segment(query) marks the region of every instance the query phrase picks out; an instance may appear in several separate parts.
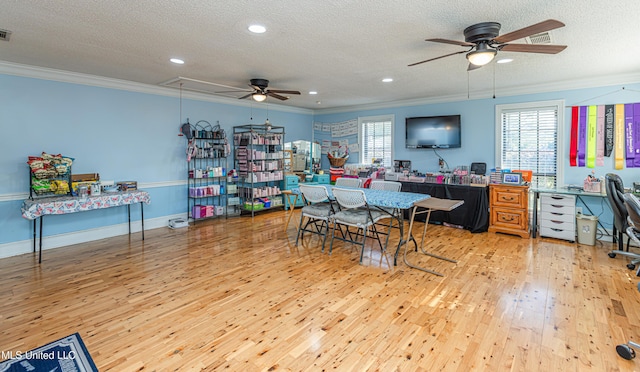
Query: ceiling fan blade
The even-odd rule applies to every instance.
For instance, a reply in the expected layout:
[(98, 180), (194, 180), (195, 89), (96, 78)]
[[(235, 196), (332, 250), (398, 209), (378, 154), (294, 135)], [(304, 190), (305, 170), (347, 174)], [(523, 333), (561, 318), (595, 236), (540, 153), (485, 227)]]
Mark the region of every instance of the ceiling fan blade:
[(427, 62), (428, 62), (439, 59), (454, 55), (469, 52), (465, 50), (466, 51), (461, 51), (433, 58), (418, 62), (411, 64), (407, 65), (409, 66), (413, 66)]
[(288, 99), (288, 97), (285, 97), (275, 93), (271, 91), (267, 91), (266, 94), (267, 95), (283, 101)]
[(530, 44), (506, 44), (498, 48), (503, 51), (516, 52), (540, 53), (551, 54), (556, 54), (564, 50), (568, 46), (562, 45), (552, 45)]
[(514, 31), (501, 35), (495, 38), (493, 41), (500, 44), (519, 39), (524, 38), (536, 34), (548, 31), (559, 28), (565, 26), (565, 24), (556, 20), (550, 19), (533, 25)]
[(244, 99), (249, 97), (253, 95), (254, 93), (252, 92), (248, 94), (241, 97), (238, 98), (240, 99)]
[(295, 94), (297, 95), (302, 94), (298, 91), (292, 90), (283, 90), (273, 89), (269, 89), (268, 92), (275, 93), (291, 94)]
[(473, 65), (475, 64), (469, 63), (467, 70), (468, 71), (470, 71), (478, 69), (484, 66)]
[(474, 46), (475, 44), (467, 42), (462, 41), (458, 41), (446, 39), (438, 38), (434, 38), (430, 39), (426, 39), (425, 41), (435, 42), (463, 46)]

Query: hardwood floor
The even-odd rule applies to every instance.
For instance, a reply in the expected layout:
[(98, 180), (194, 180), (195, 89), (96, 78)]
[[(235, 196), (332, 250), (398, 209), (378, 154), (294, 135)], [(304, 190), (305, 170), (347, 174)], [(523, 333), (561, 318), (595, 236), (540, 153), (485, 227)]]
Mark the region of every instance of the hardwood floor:
[[(44, 251), (42, 265), (32, 253), (0, 260), (0, 351), (25, 351), (79, 331), (100, 371), (240, 370), (245, 371), (396, 371), (585, 371), (639, 371), (640, 361), (627, 361), (616, 355), (615, 346), (630, 339), (640, 341), (640, 300), (635, 273), (625, 268), (626, 258), (606, 256), (612, 245), (581, 246), (552, 239), (529, 239), (492, 233), (472, 234), (464, 230), (430, 225), (429, 251), (459, 260), (456, 264), (412, 253), (411, 260), (446, 274), (439, 277), (409, 268), (401, 260), (396, 268), (389, 268), (376, 246), (367, 248), (362, 266), (357, 248), (337, 241), (332, 256), (320, 252), (319, 237), (305, 237), (304, 244), (294, 247), (297, 215), (284, 233), (285, 212), (279, 211), (246, 217), (215, 220), (180, 230), (160, 229), (147, 231), (144, 243), (137, 234)], [(418, 236), (422, 224), (413, 228)]]

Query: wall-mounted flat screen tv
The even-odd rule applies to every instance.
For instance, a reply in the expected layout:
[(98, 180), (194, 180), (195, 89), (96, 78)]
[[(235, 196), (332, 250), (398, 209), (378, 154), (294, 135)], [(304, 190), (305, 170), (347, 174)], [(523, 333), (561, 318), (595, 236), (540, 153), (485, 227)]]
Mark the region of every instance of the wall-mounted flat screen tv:
[(448, 115), (446, 116), (414, 117), (406, 118), (406, 148), (414, 149), (419, 148), (461, 148), (461, 115)]

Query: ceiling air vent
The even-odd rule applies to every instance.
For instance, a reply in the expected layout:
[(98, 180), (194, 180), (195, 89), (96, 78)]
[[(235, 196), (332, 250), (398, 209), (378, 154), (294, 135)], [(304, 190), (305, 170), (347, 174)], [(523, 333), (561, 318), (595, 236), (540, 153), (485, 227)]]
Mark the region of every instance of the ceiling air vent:
[(0, 40), (7, 41), (9, 41), (10, 37), (12, 32), (8, 30), (2, 29), (0, 29)]
[(535, 34), (525, 38), (525, 41), (529, 44), (552, 44), (551, 34), (548, 32), (545, 32), (541, 33)]

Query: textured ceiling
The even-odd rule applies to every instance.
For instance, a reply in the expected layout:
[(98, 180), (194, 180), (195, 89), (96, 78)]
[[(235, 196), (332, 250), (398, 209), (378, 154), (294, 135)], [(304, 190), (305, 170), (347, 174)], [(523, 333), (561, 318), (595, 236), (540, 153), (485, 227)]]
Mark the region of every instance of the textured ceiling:
[[(13, 31), (9, 42), (0, 41), (0, 60), (158, 85), (179, 76), (244, 89), (251, 78), (269, 78), (271, 88), (302, 91), (302, 95), (291, 97), (284, 105), (314, 109), (335, 109), (340, 107), (461, 95), (480, 98), (493, 90), (494, 80), (497, 94), (522, 88), (610, 77), (639, 76), (640, 0), (603, 1), (599, 0), (376, 0), (360, 1), (338, 0), (187, 1), (171, 0), (68, 0), (62, 1), (4, 0), (0, 14), (0, 28)], [(502, 24), (503, 34), (547, 19), (557, 19), (567, 25), (551, 32), (553, 44), (569, 45), (558, 55), (500, 52), (499, 57), (515, 58), (513, 63), (487, 66), (468, 73), (464, 53), (412, 67), (407, 64), (461, 50), (459, 46), (426, 42), (426, 38), (464, 39), (462, 29), (478, 22), (495, 21)], [(250, 23), (260, 23), (268, 28), (265, 34), (252, 34), (246, 29)], [(172, 56), (184, 59), (185, 65), (174, 65), (168, 61)], [(394, 78), (393, 83), (381, 83), (384, 77)], [(318, 95), (308, 95), (311, 90), (317, 91)]]

